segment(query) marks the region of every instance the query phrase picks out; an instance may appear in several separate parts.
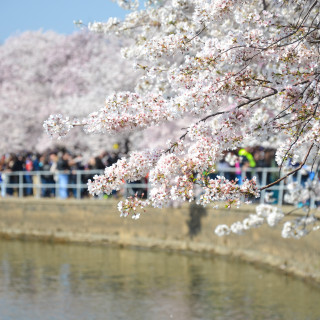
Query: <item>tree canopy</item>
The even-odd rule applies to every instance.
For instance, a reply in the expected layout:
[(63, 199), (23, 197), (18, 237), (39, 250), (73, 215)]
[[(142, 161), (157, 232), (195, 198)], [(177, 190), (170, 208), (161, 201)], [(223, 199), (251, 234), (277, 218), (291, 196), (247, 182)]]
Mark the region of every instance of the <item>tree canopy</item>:
[[(92, 111), (103, 102), (105, 95), (115, 90), (125, 89), (133, 90), (136, 77), (135, 73), (129, 70), (129, 63), (121, 59), (120, 54), (121, 47), (125, 44), (124, 40), (99, 35), (86, 32), (80, 32), (66, 36), (51, 32), (26, 32), (8, 39), (0, 48), (0, 102), (1, 132), (0, 149), (4, 152), (11, 152), (22, 151), (28, 147), (28, 151), (41, 151), (48, 147), (53, 147), (53, 144), (38, 124), (43, 122), (50, 113), (66, 113), (72, 116), (85, 116), (88, 111)], [(63, 141), (63, 145), (72, 150), (76, 149), (93, 153), (105, 148), (112, 146), (111, 140), (107, 141), (98, 136), (94, 141), (75, 131), (70, 138)]]
[[(177, 139), (171, 140), (162, 147), (132, 153), (106, 169), (104, 174), (89, 181), (89, 191), (94, 195), (118, 190), (125, 181), (137, 181), (149, 173), (152, 190), (148, 201), (134, 197), (118, 203), (122, 215), (137, 217), (138, 207), (148, 205), (161, 208), (172, 201), (194, 201), (198, 192), (197, 203), (204, 205), (216, 205), (220, 200), (227, 201), (230, 206), (260, 195), (255, 178), (245, 180), (240, 184), (222, 177), (212, 178), (211, 173), (226, 151), (234, 150), (244, 145), (262, 145), (270, 142), (276, 149), (276, 160), (280, 168), (284, 167), (288, 159), (300, 166), (284, 175), (289, 176), (307, 163), (312, 165), (318, 161), (320, 143), (319, 102), (319, 54), (320, 32), (319, 2), (306, 0), (249, 1), (243, 0), (169, 0), (165, 1), (149, 1), (143, 9), (139, 9), (136, 2), (125, 2), (132, 10), (123, 21), (111, 18), (106, 22), (95, 22), (88, 25), (89, 30), (105, 34), (115, 34), (130, 38), (133, 43), (123, 50), (124, 57), (134, 60), (136, 68), (143, 72), (134, 91), (117, 91), (106, 98), (105, 105), (78, 121), (58, 115), (53, 115), (43, 124), (50, 135), (65, 136), (74, 126), (82, 126), (87, 134), (98, 133), (113, 134), (136, 131), (187, 118), (193, 120)], [(258, 226), (272, 213), (274, 217), (273, 222), (278, 222), (285, 216), (281, 213), (264, 207), (263, 211), (234, 226), (231, 231), (239, 233), (248, 228)], [(287, 237), (301, 235), (307, 230), (300, 225), (314, 225), (319, 220), (310, 217), (303, 220), (285, 222), (283, 236)], [(217, 234), (226, 234), (230, 232), (229, 226), (221, 226)], [(282, 178), (262, 188), (266, 188), (286, 177)]]

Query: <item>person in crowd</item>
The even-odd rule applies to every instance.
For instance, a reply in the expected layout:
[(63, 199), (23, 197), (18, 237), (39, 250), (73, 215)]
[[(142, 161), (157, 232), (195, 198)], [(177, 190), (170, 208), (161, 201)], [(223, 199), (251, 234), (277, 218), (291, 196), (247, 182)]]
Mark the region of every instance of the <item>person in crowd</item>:
[[(266, 166), (265, 157), (265, 153), (263, 148), (256, 148), (253, 152), (253, 157), (256, 164), (257, 172), (256, 171), (257, 181), (261, 186), (263, 181), (262, 171), (258, 169), (262, 168), (265, 168)], [(263, 182), (266, 183), (266, 181)]]
[[(69, 190), (69, 194), (72, 194), (74, 198), (78, 198), (78, 192), (77, 187), (76, 187), (78, 182), (77, 171), (79, 170), (83, 170), (84, 168), (83, 164), (82, 163), (82, 156), (78, 155), (73, 157), (70, 156), (69, 163), (70, 168), (69, 183), (70, 185), (74, 185), (74, 187), (70, 187)], [(79, 190), (79, 196), (81, 196), (81, 187)]]
[[(24, 170), (24, 163), (22, 155), (11, 154), (8, 163), (7, 170), (10, 174), (10, 172), (14, 173), (21, 172)], [(11, 196), (16, 192), (18, 195), (19, 191), (17, 185), (18, 185), (21, 178), (22, 182), (23, 182), (23, 176), (19, 176), (18, 174), (12, 174), (14, 175), (9, 175), (9, 179), (8, 180), (9, 184), (15, 184), (15, 186), (11, 186), (7, 188), (7, 194)]]
[[(58, 156), (56, 152), (51, 152), (49, 155), (50, 172), (52, 173), (52, 180), (55, 185), (57, 184), (58, 180), (57, 166), (58, 160)], [(54, 197), (57, 196), (56, 191), (56, 187), (52, 187), (51, 189), (51, 193)]]
[(28, 174), (24, 174), (24, 181), (27, 185), (27, 186), (24, 190), (24, 195), (28, 196), (32, 196), (33, 194), (33, 189), (31, 185), (33, 185), (33, 178), (31, 173), (33, 170), (33, 162), (30, 155), (29, 154), (26, 158), (25, 163), (25, 171), (29, 173)]
[(54, 189), (53, 185), (55, 184), (53, 173), (49, 171), (51, 171), (51, 165), (50, 160), (48, 155), (42, 155), (41, 157), (40, 155), (38, 166), (39, 164), (39, 171), (43, 171), (43, 175), (42, 172), (40, 176), (41, 186), (42, 184), (41, 193), (41, 197), (50, 197), (54, 195)]
[(238, 184), (242, 185), (242, 177), (241, 164), (240, 159), (241, 158), (237, 157), (235, 159), (235, 173), (236, 177), (238, 180)]
[(105, 165), (109, 166), (113, 165), (115, 163), (119, 160), (119, 154), (114, 152), (112, 153), (111, 153), (107, 159), (107, 164)]
[(227, 155), (228, 154), (224, 154), (224, 156), (220, 162), (219, 161), (218, 168), (218, 172), (222, 172), (226, 179), (230, 180), (234, 180), (235, 178), (235, 174), (231, 172), (230, 173), (231, 166), (228, 161), (227, 162), (225, 158)]
[(59, 195), (60, 199), (64, 199), (68, 198), (68, 188), (69, 180), (70, 168), (69, 164), (70, 158), (70, 154), (65, 151), (64, 152), (60, 152), (58, 155), (57, 167), (58, 175)]
[(241, 157), (242, 171), (245, 172), (245, 176), (246, 178), (251, 179), (253, 175), (252, 174), (251, 172), (247, 172), (248, 168), (254, 168), (256, 167), (256, 163), (252, 154), (252, 149), (250, 148), (244, 149), (246, 148), (243, 148), (238, 151), (238, 155)]

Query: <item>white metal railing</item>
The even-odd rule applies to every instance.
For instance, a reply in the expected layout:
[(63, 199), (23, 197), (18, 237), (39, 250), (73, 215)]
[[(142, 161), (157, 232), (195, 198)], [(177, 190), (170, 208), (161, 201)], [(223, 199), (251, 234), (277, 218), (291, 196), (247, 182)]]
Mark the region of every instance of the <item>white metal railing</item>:
[[(76, 170), (68, 172), (33, 171), (5, 172), (1, 172), (1, 197), (14, 196), (22, 197), (31, 195), (37, 198), (44, 197), (51, 197), (64, 198), (71, 195), (75, 198), (80, 199), (88, 195), (87, 190), (87, 180), (91, 178), (96, 174), (102, 174), (104, 170)], [(241, 170), (241, 178), (256, 176), (258, 187), (263, 186), (279, 178), (279, 168), (250, 168), (246, 171)], [(262, 203), (266, 192), (273, 191), (276, 205), (283, 205), (284, 194), (287, 189), (285, 179), (278, 184), (273, 186), (268, 189), (261, 192), (260, 202)], [(147, 183), (126, 183), (120, 193), (123, 196), (133, 195), (137, 192), (144, 193), (147, 197), (151, 186)], [(233, 168), (225, 168), (221, 167), (214, 175), (220, 175), (230, 179), (234, 179), (239, 169)], [(302, 183), (304, 177), (300, 169), (294, 177), (298, 183)], [(310, 199), (311, 208), (315, 203), (314, 199)]]
[[(20, 198), (31, 195), (37, 198), (45, 197), (68, 198), (70, 195), (77, 199), (80, 199), (88, 195), (87, 188), (87, 181), (97, 174), (102, 174), (104, 170), (74, 170), (69, 172), (55, 171), (57, 172), (45, 171), (31, 171), (1, 172), (1, 180), (0, 185), (2, 197), (15, 196)], [(148, 197), (149, 183), (126, 183), (121, 193), (125, 196), (134, 195), (136, 192), (143, 193)]]

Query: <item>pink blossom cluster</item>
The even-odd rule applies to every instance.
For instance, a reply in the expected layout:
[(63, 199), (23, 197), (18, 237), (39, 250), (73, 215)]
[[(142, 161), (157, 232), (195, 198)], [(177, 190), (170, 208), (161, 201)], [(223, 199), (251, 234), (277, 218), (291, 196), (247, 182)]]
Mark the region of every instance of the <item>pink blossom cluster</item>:
[(252, 228), (256, 228), (261, 226), (264, 222), (263, 218), (257, 215), (251, 214), (246, 218), (242, 221), (238, 221), (234, 222), (229, 228), (227, 225), (220, 225), (215, 228), (215, 233), (219, 236), (223, 236), (228, 235), (231, 233), (241, 235), (246, 231)]
[(259, 191), (256, 185), (256, 181), (255, 176), (252, 180), (245, 179), (242, 185), (238, 185), (237, 180), (233, 181), (228, 180), (224, 177), (218, 176), (216, 179), (210, 179), (206, 182), (204, 188), (203, 186), (204, 193), (200, 195), (198, 202), (200, 204), (205, 205), (219, 201), (228, 201), (228, 207), (231, 207), (231, 204), (240, 202), (241, 197), (251, 198), (249, 197), (259, 197)]
[(261, 204), (256, 207), (256, 214), (251, 214), (242, 221), (236, 221), (229, 227), (226, 225), (220, 225), (216, 227), (215, 232), (218, 236), (222, 236), (229, 235), (231, 232), (237, 234), (241, 235), (246, 231), (252, 228), (258, 228), (266, 222), (271, 227), (275, 227), (284, 217), (283, 212), (279, 208), (269, 205), (265, 204)]
[(104, 107), (97, 112), (91, 113), (87, 118), (83, 120), (84, 128), (87, 133), (107, 133), (112, 134), (118, 132), (131, 131), (135, 129), (140, 129), (152, 126), (169, 119), (173, 117), (167, 108), (167, 104), (161, 95), (151, 94), (142, 98), (138, 93), (122, 92), (107, 97)]
[(258, 216), (265, 218), (267, 223), (270, 227), (274, 227), (280, 223), (280, 222), (285, 216), (281, 209), (277, 207), (271, 205), (265, 204), (261, 204), (256, 207), (256, 212)]
[(43, 126), (46, 132), (51, 136), (58, 135), (59, 138), (66, 136), (69, 131), (73, 128), (73, 125), (70, 120), (67, 116), (64, 120), (62, 115), (60, 114), (56, 114), (58, 115), (50, 115), (49, 119), (45, 121), (44, 122)]
[(309, 215), (309, 216), (300, 217), (292, 221), (288, 221), (284, 223), (282, 231), (282, 237), (285, 238), (292, 238), (299, 239), (312, 231), (315, 231), (320, 229), (319, 219), (317, 218), (313, 215)]
[(140, 199), (135, 195), (134, 197), (130, 197), (126, 199), (124, 200), (126, 201), (120, 201), (118, 204), (118, 209), (120, 212), (120, 217), (126, 217), (130, 215), (131, 214), (132, 219), (136, 220), (140, 218), (140, 212), (137, 211), (139, 210), (143, 210), (145, 206), (149, 205), (148, 204), (148, 201), (144, 201)]
[(129, 159), (123, 158), (116, 163), (111, 166), (106, 168), (103, 175), (95, 175), (92, 180), (88, 180), (88, 189), (90, 194), (94, 195), (98, 195), (104, 193), (111, 194), (113, 190), (119, 190), (122, 185), (127, 181), (135, 181), (145, 177), (157, 161), (160, 155), (160, 151), (156, 150), (157, 151), (134, 152), (131, 154)]

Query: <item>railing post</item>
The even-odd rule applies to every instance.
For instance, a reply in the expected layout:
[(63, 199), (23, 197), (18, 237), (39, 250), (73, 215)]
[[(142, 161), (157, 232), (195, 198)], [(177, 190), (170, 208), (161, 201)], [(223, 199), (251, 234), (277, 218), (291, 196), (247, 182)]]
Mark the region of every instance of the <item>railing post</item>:
[(6, 197), (7, 193), (7, 174), (2, 173), (1, 176), (2, 176), (1, 191), (1, 195), (2, 197)]
[(301, 171), (300, 169), (297, 173), (297, 181), (298, 185), (301, 185), (301, 181), (302, 177), (301, 178), (302, 174), (301, 176)]
[(81, 187), (82, 181), (81, 177), (82, 175), (82, 171), (81, 173), (78, 169), (76, 172), (76, 197), (77, 199), (81, 199)]
[(36, 198), (40, 198), (42, 185), (41, 180), (41, 175), (40, 171), (36, 171), (37, 182), (36, 189)]
[(283, 179), (280, 183), (279, 187), (278, 191), (279, 189), (278, 198), (278, 205), (281, 206), (282, 206), (283, 201), (284, 187), (284, 181)]
[(18, 173), (19, 179), (18, 195), (20, 198), (23, 197), (23, 189), (24, 185), (23, 178), (23, 172), (19, 171)]
[[(262, 177), (260, 187), (265, 186), (267, 183), (267, 172), (269, 171), (268, 168), (262, 168)], [(265, 193), (267, 191), (263, 190), (260, 195), (260, 204), (264, 203)]]
[(245, 170), (241, 169), (241, 184), (242, 184), (246, 176), (247, 172), (247, 170)]
[(55, 172), (54, 175), (55, 178), (57, 178), (53, 181), (55, 181), (55, 197), (56, 199), (60, 196), (58, 194), (59, 192), (59, 172)]

